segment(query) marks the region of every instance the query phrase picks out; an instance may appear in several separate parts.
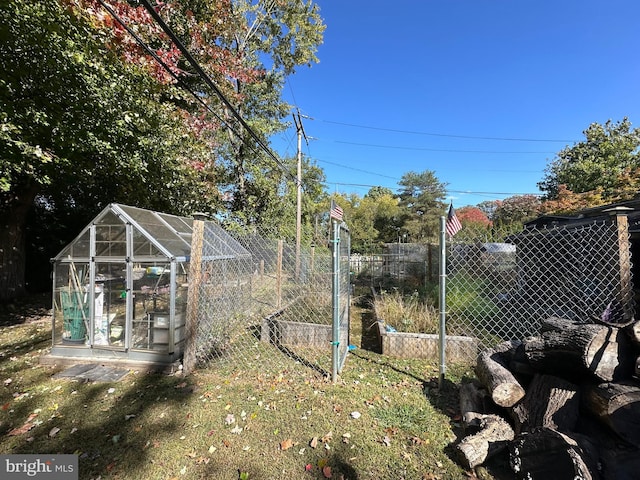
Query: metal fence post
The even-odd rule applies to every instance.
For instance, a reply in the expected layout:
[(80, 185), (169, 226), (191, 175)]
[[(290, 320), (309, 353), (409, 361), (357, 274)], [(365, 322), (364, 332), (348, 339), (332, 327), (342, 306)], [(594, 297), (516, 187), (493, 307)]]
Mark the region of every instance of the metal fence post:
[(440, 240), (439, 244), (440, 248), (439, 279), (439, 308), (440, 312), (439, 341), (439, 357), (440, 367), (439, 386), (442, 387), (446, 370), (445, 357), (446, 333), (446, 230), (446, 220), (445, 216), (440, 216)]
[(335, 382), (337, 381), (339, 359), (340, 323), (340, 251), (339, 244), (340, 240), (339, 231), (339, 226), (337, 220), (332, 220), (333, 233), (332, 248), (332, 299), (333, 309), (332, 332), (332, 381)]

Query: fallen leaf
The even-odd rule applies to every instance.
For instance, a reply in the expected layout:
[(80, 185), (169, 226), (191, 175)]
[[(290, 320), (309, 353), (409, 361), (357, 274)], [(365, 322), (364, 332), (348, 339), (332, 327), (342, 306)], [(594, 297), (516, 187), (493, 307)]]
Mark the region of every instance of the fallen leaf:
[(177, 389), (185, 388), (187, 386), (187, 382), (182, 382), (174, 387)]
[(225, 419), (225, 424), (230, 425), (234, 423), (235, 423), (235, 416), (232, 414), (227, 414), (226, 418)]
[(323, 476), (326, 478), (332, 478), (332, 473), (331, 468), (330, 466), (326, 466), (322, 468), (322, 470)]
[(331, 441), (332, 439), (332, 432), (328, 432), (328, 433), (324, 435), (321, 439), (321, 440), (323, 443), (327, 443)]
[(351, 417), (355, 419), (359, 419), (361, 417), (361, 413), (357, 411), (355, 411), (351, 413)]
[(197, 456), (197, 452), (196, 454), (195, 449), (192, 450), (185, 455), (190, 458), (196, 458)]
[(53, 427), (49, 432), (48, 436), (51, 438), (55, 437), (60, 431), (60, 428), (56, 427)]
[(342, 439), (343, 443), (348, 444), (350, 440), (351, 436), (350, 433), (345, 433), (342, 435)]
[(293, 446), (293, 442), (291, 439), (287, 439), (280, 442), (280, 449), (284, 451), (287, 450)]
[(5, 382), (3, 382), (5, 386), (7, 386), (12, 383), (13, 380), (10, 378), (7, 379), (3, 381)]
[(318, 443), (318, 439), (317, 437), (313, 437), (309, 443), (310, 447), (315, 449), (316, 448)]
[(248, 480), (249, 478), (249, 473), (247, 472), (240, 472), (239, 475), (239, 480)]
[(238, 434), (240, 434), (243, 430), (244, 429), (237, 425), (231, 430), (231, 433)]
[(34, 428), (34, 424), (30, 422), (26, 422), (23, 426), (16, 428), (12, 430), (7, 434), (10, 436), (15, 436), (23, 434)]
[(390, 437), (386, 436), (384, 436), (383, 440), (382, 438), (382, 442), (385, 446), (389, 447), (391, 445), (391, 441)]

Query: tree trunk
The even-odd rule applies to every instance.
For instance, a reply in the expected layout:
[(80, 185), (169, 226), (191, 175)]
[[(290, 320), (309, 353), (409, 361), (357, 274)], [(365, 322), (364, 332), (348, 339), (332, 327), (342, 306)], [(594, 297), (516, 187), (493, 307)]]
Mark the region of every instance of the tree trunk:
[(481, 430), (477, 433), (466, 437), (456, 446), (456, 448), (465, 467), (470, 469), (482, 464), (489, 458), (498, 453), (506, 448), (509, 441), (513, 440), (514, 436), (513, 428), (501, 417), (497, 415), (479, 415), (479, 421)]
[(620, 437), (632, 445), (640, 448), (640, 384), (633, 382), (623, 383), (606, 383), (587, 388), (584, 397), (585, 407)]
[(25, 227), (28, 214), (33, 204), (38, 189), (37, 185), (24, 185), (21, 189), (17, 189), (5, 194), (0, 194), (0, 200), (3, 204), (0, 210), (0, 303), (6, 303), (25, 294), (25, 254), (26, 246)]
[(561, 378), (549, 375), (536, 375), (527, 389), (524, 399), (510, 410), (514, 421), (516, 433), (533, 430), (538, 427), (546, 427), (561, 431), (574, 431), (579, 417), (579, 392), (577, 386)]
[(509, 445), (511, 467), (518, 479), (536, 480), (559, 479), (571, 479), (592, 480), (598, 478), (597, 467), (598, 453), (589, 441), (581, 439), (580, 445), (576, 439), (567, 435), (548, 428), (542, 428), (533, 432), (529, 432), (518, 435)]
[(640, 345), (640, 320), (637, 321), (624, 328), (626, 329), (625, 330), (629, 335), (631, 337), (632, 341), (636, 346)]
[(492, 349), (484, 351), (478, 357), (476, 368), (477, 377), (490, 393), (493, 401), (498, 405), (504, 407), (511, 407), (524, 397), (525, 391), (517, 380), (510, 371), (507, 366), (516, 349), (521, 343), (513, 341), (511, 342), (505, 342)]
[(466, 382), (461, 385), (459, 391), (459, 402), (463, 425), (466, 428), (472, 426), (477, 426), (479, 417), (487, 412), (488, 395), (485, 389), (479, 387), (475, 382)]
[[(531, 366), (540, 372), (552, 374), (572, 379), (590, 374), (603, 381), (611, 381), (628, 377), (633, 370), (633, 363), (635, 359), (632, 355), (631, 343), (627, 335), (618, 328), (597, 324), (578, 324), (567, 320), (563, 329), (550, 329), (547, 321), (543, 326), (543, 332), (540, 336), (527, 339), (525, 343), (525, 354)], [(563, 320), (554, 319), (555, 324)]]

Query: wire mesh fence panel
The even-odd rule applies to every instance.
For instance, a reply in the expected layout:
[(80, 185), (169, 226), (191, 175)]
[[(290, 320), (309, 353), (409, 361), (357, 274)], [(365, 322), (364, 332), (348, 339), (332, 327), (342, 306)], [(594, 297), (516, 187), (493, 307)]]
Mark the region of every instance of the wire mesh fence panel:
[(378, 290), (401, 289), (407, 291), (417, 290), (438, 282), (438, 246), (433, 244), (419, 244), (401, 243), (399, 244), (387, 244), (382, 253), (374, 254), (351, 254), (350, 267), (356, 281), (362, 285), (366, 285)]
[(447, 335), (462, 335), (478, 338), (480, 348), (491, 346), (505, 339), (522, 339), (537, 333), (543, 319), (554, 316), (584, 321), (599, 321), (622, 322), (632, 318), (634, 309), (631, 276), (630, 238), (625, 222), (619, 223), (613, 219), (606, 221), (593, 221), (548, 228), (531, 227), (492, 242), (454, 241), (449, 245), (447, 259)]
[[(298, 249), (295, 240), (264, 229), (260, 230), (226, 232), (233, 240), (224, 245), (220, 244), (219, 226), (213, 222), (204, 222), (204, 228), (200, 245), (194, 237), (189, 293), (192, 330), (188, 332), (195, 365), (201, 367), (223, 362), (232, 362), (240, 367), (248, 369), (268, 363), (272, 366), (277, 363), (288, 370), (298, 367), (310, 368), (326, 377), (330, 374), (332, 367), (332, 255), (329, 247), (301, 243)], [(349, 289), (340, 281), (341, 289)]]
[(337, 331), (337, 357), (334, 361), (334, 373), (339, 373), (344, 365), (349, 350), (350, 336), (349, 338), (350, 318), (351, 275), (350, 266), (350, 234), (345, 223), (339, 225), (337, 252), (337, 263), (333, 269), (333, 273), (337, 278), (337, 292), (334, 316), (334, 320)]

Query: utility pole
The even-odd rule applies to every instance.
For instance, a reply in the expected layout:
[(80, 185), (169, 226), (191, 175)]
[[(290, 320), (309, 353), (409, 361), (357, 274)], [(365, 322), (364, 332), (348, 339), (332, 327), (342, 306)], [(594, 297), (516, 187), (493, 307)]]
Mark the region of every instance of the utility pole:
[(296, 226), (296, 239), (295, 262), (295, 275), (296, 279), (300, 279), (301, 233), (301, 199), (302, 165), (302, 154), (301, 150), (302, 144), (302, 137), (304, 133), (300, 114), (298, 111), (297, 118), (295, 113), (293, 114), (294, 122), (296, 126), (297, 134), (297, 174), (296, 179), (297, 193)]
[(296, 243), (295, 266), (295, 273), (296, 279), (300, 279), (301, 255), (301, 213), (302, 209), (301, 205), (302, 201), (302, 137), (304, 136), (308, 146), (308, 138), (304, 130), (302, 122), (302, 118), (310, 118), (302, 115), (298, 111), (292, 115), (296, 126), (297, 136), (297, 175), (296, 179), (297, 193), (296, 226)]

